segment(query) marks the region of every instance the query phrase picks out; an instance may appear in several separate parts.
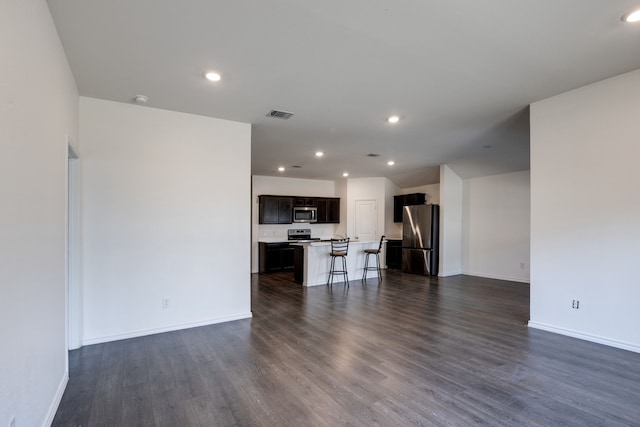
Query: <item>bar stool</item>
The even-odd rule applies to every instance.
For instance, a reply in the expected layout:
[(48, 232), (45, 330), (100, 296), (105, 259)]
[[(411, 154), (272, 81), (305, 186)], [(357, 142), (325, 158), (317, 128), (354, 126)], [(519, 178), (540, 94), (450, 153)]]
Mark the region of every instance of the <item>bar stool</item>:
[[(349, 286), (346, 258), (348, 251), (349, 242), (349, 238), (344, 239), (331, 239), (331, 253), (330, 251), (331, 261), (329, 275), (327, 285), (332, 287), (333, 279), (333, 275), (343, 275), (347, 286)], [(340, 258), (342, 262), (342, 270), (335, 270), (335, 264), (336, 258)]]
[[(378, 249), (364, 249), (365, 257), (365, 265), (363, 270), (363, 274), (362, 281), (366, 281), (366, 276), (368, 271), (377, 271), (378, 276), (380, 281), (382, 280), (379, 255), (381, 251), (382, 244), (385, 237), (383, 234), (380, 239), (379, 245)], [(369, 266), (369, 258), (371, 255), (375, 255), (377, 263), (376, 266)]]

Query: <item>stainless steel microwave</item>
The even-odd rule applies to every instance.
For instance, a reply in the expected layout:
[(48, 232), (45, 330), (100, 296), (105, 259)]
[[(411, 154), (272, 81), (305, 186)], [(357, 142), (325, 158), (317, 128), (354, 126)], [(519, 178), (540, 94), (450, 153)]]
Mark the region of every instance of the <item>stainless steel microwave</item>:
[(317, 222), (317, 207), (293, 207), (293, 223), (313, 223)]

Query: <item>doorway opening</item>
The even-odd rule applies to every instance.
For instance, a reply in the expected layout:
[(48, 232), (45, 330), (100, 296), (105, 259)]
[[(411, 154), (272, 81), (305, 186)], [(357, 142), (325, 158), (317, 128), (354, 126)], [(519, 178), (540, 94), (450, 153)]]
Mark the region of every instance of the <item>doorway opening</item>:
[(69, 350), (81, 348), (82, 324), (81, 272), (80, 251), (80, 169), (78, 152), (74, 147), (71, 139), (68, 135), (66, 138), (68, 153), (67, 176), (67, 211), (66, 262), (67, 326), (67, 346)]

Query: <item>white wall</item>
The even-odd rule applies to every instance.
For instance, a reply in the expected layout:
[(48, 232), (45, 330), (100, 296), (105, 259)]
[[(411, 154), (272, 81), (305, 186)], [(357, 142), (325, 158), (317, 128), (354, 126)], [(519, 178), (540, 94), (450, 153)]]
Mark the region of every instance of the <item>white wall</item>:
[(337, 226), (335, 230), (335, 235), (347, 235), (347, 222), (348, 190), (348, 183), (346, 179), (342, 180), (336, 181), (335, 186), (335, 197), (339, 197), (341, 199), (340, 208), (340, 222)]
[[(93, 343), (163, 331), (236, 319), (250, 316), (250, 125), (206, 117), (81, 97), (80, 102), (80, 133), (83, 145), (83, 274), (84, 344)], [(162, 298), (169, 298), (170, 308), (161, 309)]]
[[(633, 350), (640, 351), (640, 328), (638, 256), (640, 252), (640, 200), (638, 188), (640, 170), (638, 166), (640, 133), (637, 124), (640, 113), (640, 69), (532, 104), (531, 113), (531, 326)], [(580, 309), (571, 309), (573, 299), (580, 301)]]
[(335, 181), (329, 180), (302, 179), (296, 178), (264, 176), (255, 175), (253, 178), (253, 191), (256, 196), (264, 194), (269, 195), (299, 196), (318, 197), (335, 197), (335, 189), (336, 185)]
[(0, 325), (0, 341), (4, 347), (0, 355), (0, 426), (8, 426), (13, 415), (17, 427), (49, 425), (56, 410), (67, 380), (65, 248), (66, 228), (66, 205), (67, 135), (77, 142), (78, 112), (78, 93), (45, 0), (3, 0), (0, 4), (0, 59), (2, 63), (0, 85), (0, 195), (2, 202), (0, 213)]
[[(256, 175), (252, 177), (252, 256), (251, 270), (253, 274), (259, 271), (258, 242), (262, 238), (286, 241), (288, 229), (301, 228), (311, 228), (313, 237), (329, 237), (334, 236), (339, 225), (331, 224), (259, 224), (259, 208), (258, 195), (267, 195), (299, 196), (318, 197), (342, 197), (336, 194), (336, 185), (335, 181), (263, 176)], [(341, 199), (341, 211), (346, 203), (346, 199)], [(341, 223), (347, 217), (341, 214)]]
[(438, 183), (436, 184), (429, 184), (416, 187), (406, 188), (402, 189), (399, 194), (426, 193), (426, 202), (429, 204), (440, 204), (440, 184)]
[(470, 275), (522, 282), (529, 282), (530, 234), (530, 184), (529, 171), (523, 171), (464, 180), (463, 189), (463, 272)]
[(439, 275), (444, 277), (462, 273), (462, 219), (463, 181), (448, 165), (441, 165), (440, 170), (440, 236)]
[(389, 180), (385, 178), (385, 225), (383, 234), (389, 239), (393, 238), (397, 239), (402, 237), (402, 223), (394, 223), (394, 196), (400, 194), (401, 194), (401, 189)]

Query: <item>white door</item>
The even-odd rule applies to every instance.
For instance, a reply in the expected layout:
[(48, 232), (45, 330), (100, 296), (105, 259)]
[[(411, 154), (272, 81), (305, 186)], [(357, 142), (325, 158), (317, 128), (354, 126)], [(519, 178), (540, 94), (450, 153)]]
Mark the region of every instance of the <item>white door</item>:
[(355, 236), (361, 241), (372, 241), (377, 239), (377, 200), (356, 200), (355, 205)]

